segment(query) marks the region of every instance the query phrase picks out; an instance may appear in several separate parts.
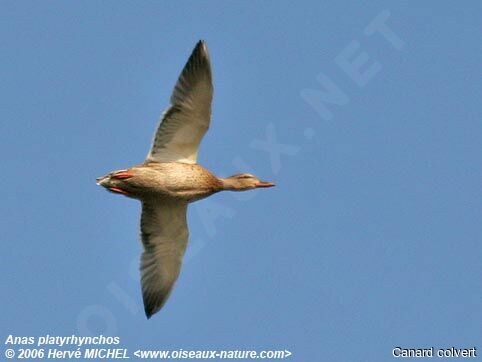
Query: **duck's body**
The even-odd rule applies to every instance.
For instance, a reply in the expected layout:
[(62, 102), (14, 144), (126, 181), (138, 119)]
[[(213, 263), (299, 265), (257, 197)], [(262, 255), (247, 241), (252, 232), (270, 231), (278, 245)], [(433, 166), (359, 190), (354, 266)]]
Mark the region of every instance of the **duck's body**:
[(223, 189), (223, 182), (206, 169), (197, 164), (190, 164), (175, 162), (164, 162), (160, 163), (152, 162), (147, 162), (125, 170), (114, 171), (104, 178), (98, 180), (99, 184), (114, 192), (122, 193), (125, 195), (142, 201), (156, 197), (169, 198), (175, 200), (182, 200), (187, 202), (191, 202), (199, 200), (209, 196)]
[(171, 105), (164, 114), (155, 134), (152, 146), (145, 162), (127, 169), (114, 171), (97, 179), (97, 183), (112, 192), (140, 200), (142, 204), (141, 223), (141, 238), (144, 248), (141, 258), (141, 284), (146, 316), (149, 318), (161, 308), (167, 299), (179, 274), (188, 238), (186, 215), (188, 203), (202, 199), (222, 190), (241, 191), (257, 188), (275, 186), (271, 183), (262, 181), (250, 174), (239, 174), (226, 178), (219, 178), (197, 163), (198, 148), (203, 136), (209, 127), (213, 89), (212, 85), (210, 61), (205, 43), (200, 41), (196, 46), (181, 74), (171, 97)]

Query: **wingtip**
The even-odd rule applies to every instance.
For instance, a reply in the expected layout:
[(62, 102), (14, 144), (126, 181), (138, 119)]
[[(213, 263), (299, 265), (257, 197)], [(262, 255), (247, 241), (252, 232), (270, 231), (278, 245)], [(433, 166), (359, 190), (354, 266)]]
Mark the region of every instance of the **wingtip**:
[(147, 308), (147, 307), (146, 305), (144, 309), (146, 317), (149, 320), (156, 312), (151, 309)]
[(158, 302), (156, 303), (151, 300), (144, 300), (144, 309), (146, 317), (148, 320), (155, 314), (159, 312), (162, 308), (165, 302), (165, 300), (164, 300), (160, 303)]
[(197, 43), (195, 47), (194, 52), (198, 52), (202, 54), (206, 57), (209, 58), (209, 54), (207, 44), (205, 40), (201, 39), (197, 42)]

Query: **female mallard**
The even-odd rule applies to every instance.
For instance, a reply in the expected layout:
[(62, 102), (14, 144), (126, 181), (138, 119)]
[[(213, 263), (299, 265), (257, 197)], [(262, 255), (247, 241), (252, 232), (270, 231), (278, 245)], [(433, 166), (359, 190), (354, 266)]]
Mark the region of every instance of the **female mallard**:
[(188, 238), (186, 215), (188, 203), (204, 198), (223, 190), (241, 191), (274, 186), (271, 182), (261, 181), (252, 174), (239, 174), (226, 178), (218, 178), (210, 172), (196, 163), (200, 141), (209, 127), (213, 90), (210, 61), (206, 45), (203, 41), (199, 41), (193, 51), (178, 80), (171, 97), (171, 105), (164, 113), (155, 135), (150, 151), (144, 163), (124, 170), (115, 171), (97, 179), (97, 183), (112, 192), (138, 199), (142, 202), (141, 225), (141, 238), (144, 248), (141, 258), (141, 281), (145, 313), (148, 318), (161, 309), (168, 297), (179, 274)]

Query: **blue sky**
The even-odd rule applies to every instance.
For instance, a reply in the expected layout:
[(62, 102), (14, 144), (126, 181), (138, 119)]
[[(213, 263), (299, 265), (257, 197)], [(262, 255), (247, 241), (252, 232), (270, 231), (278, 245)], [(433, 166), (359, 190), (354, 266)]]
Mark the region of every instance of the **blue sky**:
[[(120, 336), (122, 346), (130, 349), (288, 349), (294, 361), (388, 361), (393, 347), (481, 348), (482, 302), (481, 230), (482, 204), (482, 100), (480, 23), (482, 8), (476, 0), (450, 6), (437, 1), (415, 2), (302, 1), (230, 2), (58, 2), (2, 1), (0, 16), (1, 69), (0, 148), (2, 152), (0, 268), (4, 295), (0, 320), (2, 339), (9, 334), (25, 336), (107, 334)], [(198, 39), (206, 39), (211, 54), (215, 89), (211, 128), (201, 145), (199, 162), (221, 177), (246, 170), (277, 183), (277, 188), (243, 194), (221, 193), (191, 206), (188, 214), (191, 237), (186, 261), (176, 287), (165, 308), (148, 322), (143, 314), (137, 266), (140, 250), (138, 238), (139, 203), (107, 192), (95, 185), (96, 176), (141, 162), (146, 156), (155, 127), (182, 67)], [(391, 32), (369, 29), (377, 18)], [(351, 71), (357, 58), (361, 68)]]

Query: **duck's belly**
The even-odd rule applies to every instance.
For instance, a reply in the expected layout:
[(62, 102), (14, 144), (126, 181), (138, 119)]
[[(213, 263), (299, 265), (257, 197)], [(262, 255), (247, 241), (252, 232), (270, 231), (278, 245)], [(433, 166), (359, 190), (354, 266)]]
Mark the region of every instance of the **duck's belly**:
[(126, 192), (137, 198), (163, 197), (178, 198), (191, 202), (204, 198), (220, 190), (222, 185), (217, 178), (207, 170), (196, 164), (172, 163), (150, 163), (133, 167), (129, 170), (134, 176), (123, 181), (127, 184), (123, 188)]

